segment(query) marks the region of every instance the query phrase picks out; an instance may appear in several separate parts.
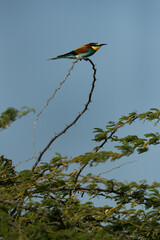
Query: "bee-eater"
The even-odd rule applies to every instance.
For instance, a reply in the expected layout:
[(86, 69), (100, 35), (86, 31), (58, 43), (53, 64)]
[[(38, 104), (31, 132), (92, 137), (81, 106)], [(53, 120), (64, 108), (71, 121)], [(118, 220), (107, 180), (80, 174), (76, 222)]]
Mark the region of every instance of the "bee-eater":
[(101, 46), (106, 45), (108, 44), (91, 43), (90, 43), (88, 44), (87, 44), (76, 49), (72, 51), (62, 55), (60, 55), (54, 58), (50, 58), (49, 60), (53, 60), (62, 58), (77, 59), (82, 59), (90, 56), (94, 54)]

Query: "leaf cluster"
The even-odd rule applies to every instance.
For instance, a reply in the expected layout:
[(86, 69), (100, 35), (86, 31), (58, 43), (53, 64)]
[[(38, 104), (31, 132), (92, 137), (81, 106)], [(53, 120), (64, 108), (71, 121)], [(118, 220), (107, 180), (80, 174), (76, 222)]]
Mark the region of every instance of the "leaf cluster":
[(143, 138), (140, 137), (136, 135), (130, 135), (120, 138), (117, 134), (118, 130), (128, 125), (135, 123), (135, 121), (142, 121), (143, 123), (147, 121), (149, 122), (154, 121), (155, 126), (159, 123), (160, 119), (160, 110), (156, 109), (157, 108), (153, 108), (148, 111), (144, 113), (138, 114), (135, 112), (130, 113), (126, 116), (124, 116), (120, 117), (119, 121), (115, 122), (111, 121), (106, 125), (106, 129), (104, 130), (100, 128), (96, 128), (94, 129), (95, 137), (93, 140), (98, 143), (101, 142), (101, 145), (95, 147), (95, 151), (99, 151), (99, 149), (101, 149), (109, 140), (114, 143), (118, 143), (121, 145), (115, 145), (115, 148), (121, 151), (121, 155), (117, 154), (117, 158), (115, 154), (113, 158), (111, 155), (111, 160), (116, 160), (120, 156), (120, 157), (125, 156), (130, 156), (135, 150), (140, 154), (148, 151), (149, 149), (149, 145), (158, 145), (160, 142), (160, 134), (158, 133), (148, 133), (144, 134)]
[(33, 108), (29, 108), (26, 106), (24, 107), (23, 107), (19, 110), (16, 109), (12, 107), (8, 108), (8, 109), (1, 113), (0, 118), (0, 130), (6, 129), (9, 125), (15, 121), (20, 118), (24, 116), (30, 112), (34, 112), (34, 109)]

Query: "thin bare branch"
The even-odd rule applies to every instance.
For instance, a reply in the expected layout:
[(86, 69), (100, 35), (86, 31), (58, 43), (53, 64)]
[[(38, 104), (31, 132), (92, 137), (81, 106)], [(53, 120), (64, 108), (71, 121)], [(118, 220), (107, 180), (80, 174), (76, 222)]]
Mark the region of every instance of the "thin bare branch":
[(58, 90), (60, 90), (62, 85), (63, 85), (69, 76), (71, 72), (71, 71), (74, 67), (74, 66), (78, 61), (78, 59), (72, 63), (72, 65), (68, 71), (68, 72), (64, 79), (55, 90), (48, 100), (47, 100), (46, 104), (45, 104), (37, 115), (34, 123), (33, 134), (33, 147), (34, 155), (35, 159), (37, 159), (36, 148), (35, 139), (35, 135), (36, 125), (40, 115), (41, 115), (44, 110), (48, 105), (49, 103), (54, 97)]
[(19, 162), (15, 165), (12, 167), (14, 168), (23, 163), (25, 163), (29, 161), (34, 159), (34, 156), (30, 158)]
[(101, 173), (95, 176), (96, 177), (98, 177), (106, 173), (112, 172), (112, 171), (122, 167), (123, 166), (127, 164), (133, 163), (137, 161), (136, 160), (134, 161), (129, 161), (122, 164), (107, 171)]
[(76, 123), (83, 114), (87, 111), (88, 107), (88, 106), (91, 102), (92, 95), (95, 87), (96, 77), (96, 69), (94, 63), (88, 58), (83, 59), (86, 61), (89, 61), (91, 63), (93, 71), (93, 79), (91, 88), (87, 102), (84, 107), (83, 109), (71, 123), (65, 127), (62, 131), (57, 134), (52, 138), (51, 139), (46, 146), (40, 153), (35, 163), (32, 168), (32, 170), (33, 172), (40, 161), (45, 152), (46, 152), (54, 141), (62, 135), (71, 127)]

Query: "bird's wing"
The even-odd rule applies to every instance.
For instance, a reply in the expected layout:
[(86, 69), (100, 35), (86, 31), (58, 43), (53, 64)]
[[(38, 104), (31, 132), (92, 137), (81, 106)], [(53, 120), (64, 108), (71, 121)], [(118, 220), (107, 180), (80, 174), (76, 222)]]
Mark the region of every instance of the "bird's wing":
[(65, 54), (57, 56), (57, 58), (61, 58), (71, 56), (75, 56), (77, 54), (73, 51), (69, 52)]
[(73, 52), (77, 54), (86, 53), (88, 52), (89, 48), (85, 45), (83, 46), (82, 46), (74, 50)]

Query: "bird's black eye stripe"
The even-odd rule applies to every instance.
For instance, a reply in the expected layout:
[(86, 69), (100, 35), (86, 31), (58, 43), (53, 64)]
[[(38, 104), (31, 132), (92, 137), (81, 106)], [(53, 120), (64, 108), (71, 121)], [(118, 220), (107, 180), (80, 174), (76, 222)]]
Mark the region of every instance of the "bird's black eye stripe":
[(99, 44), (95, 44), (92, 46), (96, 46), (94, 47), (99, 46)]

